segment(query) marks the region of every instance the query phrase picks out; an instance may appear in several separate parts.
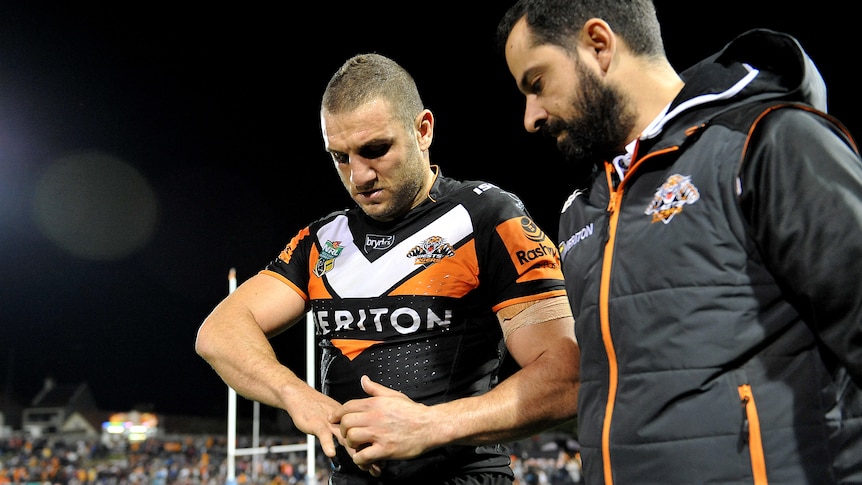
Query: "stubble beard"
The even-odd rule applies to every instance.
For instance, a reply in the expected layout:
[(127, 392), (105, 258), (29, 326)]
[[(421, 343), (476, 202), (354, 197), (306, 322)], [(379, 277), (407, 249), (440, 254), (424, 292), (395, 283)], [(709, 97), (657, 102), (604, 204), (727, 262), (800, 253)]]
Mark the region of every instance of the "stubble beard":
[(417, 204), (424, 185), (426, 173), (421, 152), (410, 153), (410, 161), (402, 168), (395, 181), (390, 185), (390, 197), (388, 201), (365, 209), (366, 214), (373, 219), (384, 222), (391, 221), (407, 213)]

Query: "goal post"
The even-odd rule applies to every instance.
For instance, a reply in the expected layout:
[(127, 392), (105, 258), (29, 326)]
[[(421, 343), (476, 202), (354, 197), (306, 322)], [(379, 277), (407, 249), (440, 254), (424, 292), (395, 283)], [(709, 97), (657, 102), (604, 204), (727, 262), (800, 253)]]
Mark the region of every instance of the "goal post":
[[(268, 453), (282, 453), (306, 450), (307, 478), (305, 482), (310, 485), (316, 485), (316, 436), (307, 434), (305, 444), (278, 445), (261, 447), (259, 441), (259, 402), (253, 401), (254, 411), (252, 448), (236, 448), (237, 409), (237, 392), (228, 385), (227, 445), (228, 449), (227, 466), (227, 485), (236, 485), (236, 457), (251, 455), (255, 456)], [(306, 381), (313, 389), (315, 386), (315, 331), (312, 313), (308, 312), (306, 316)], [(231, 268), (229, 274), (229, 294), (236, 290), (236, 273), (235, 268)]]

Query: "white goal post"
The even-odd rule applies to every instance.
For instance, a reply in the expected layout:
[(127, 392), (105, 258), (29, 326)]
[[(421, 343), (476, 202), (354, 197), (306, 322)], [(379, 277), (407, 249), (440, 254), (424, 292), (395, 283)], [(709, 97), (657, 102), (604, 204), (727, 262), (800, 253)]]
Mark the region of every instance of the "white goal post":
[[(237, 395), (236, 391), (228, 385), (227, 444), (228, 448), (227, 475), (227, 485), (236, 485), (236, 456), (253, 455), (254, 459), (259, 455), (270, 453), (279, 453), (305, 450), (307, 463), (307, 478), (305, 482), (310, 485), (316, 485), (316, 436), (307, 434), (305, 444), (301, 444), (266, 446), (259, 446), (259, 402), (253, 401), (254, 411), (252, 448), (236, 448)], [(315, 386), (315, 329), (312, 315), (310, 311), (306, 316), (306, 381), (313, 389)], [(231, 268), (229, 274), (229, 292), (232, 293), (236, 288), (236, 274), (235, 269)]]

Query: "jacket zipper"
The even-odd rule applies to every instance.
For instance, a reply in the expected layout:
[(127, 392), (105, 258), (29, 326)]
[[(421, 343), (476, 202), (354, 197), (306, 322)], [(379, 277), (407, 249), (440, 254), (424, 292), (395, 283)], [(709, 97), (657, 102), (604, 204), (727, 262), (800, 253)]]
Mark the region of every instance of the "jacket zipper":
[(743, 424), (741, 432), (741, 437), (748, 445), (751, 462), (754, 485), (768, 485), (759, 419), (751, 387), (749, 384), (738, 386), (738, 391), (741, 402), (743, 417)]
[(632, 153), (631, 164), (623, 180), (619, 180), (612, 162), (604, 164), (609, 193), (607, 210), (610, 214), (608, 226), (608, 238), (604, 248), (601, 277), (601, 283), (599, 299), (599, 309), (602, 338), (608, 360), (608, 393), (602, 429), (601, 443), (604, 481), (605, 485), (613, 485), (612, 468), (610, 453), (610, 430), (617, 392), (618, 378), (618, 364), (610, 329), (610, 321), (608, 309), (610, 289), (610, 277), (621, 203), (626, 183), (631, 177), (637, 167), (647, 159), (660, 154), (675, 151), (678, 147), (672, 147), (648, 154), (641, 160), (637, 159), (640, 144), (638, 140)]
[(609, 202), (607, 209), (610, 214), (608, 237), (603, 256), (601, 279), (601, 287), (599, 299), (600, 319), (602, 338), (608, 360), (609, 370), (608, 395), (602, 429), (602, 444), (603, 472), (605, 485), (613, 485), (612, 470), (610, 456), (610, 442), (609, 435), (617, 388), (618, 376), (618, 370), (615, 350), (611, 335), (608, 308), (610, 276), (613, 257), (612, 257), (619, 215), (618, 206), (623, 191), (613, 188), (616, 174), (612, 164), (606, 164), (606, 170), (610, 192)]

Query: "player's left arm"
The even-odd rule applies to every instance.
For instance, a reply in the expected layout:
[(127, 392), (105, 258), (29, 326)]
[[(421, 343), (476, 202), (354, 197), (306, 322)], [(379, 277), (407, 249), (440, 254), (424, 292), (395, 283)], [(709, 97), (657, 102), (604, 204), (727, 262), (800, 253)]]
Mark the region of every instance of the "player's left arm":
[(479, 445), (511, 441), (525, 438), (574, 418), (577, 406), (579, 367), (579, 350), (574, 333), (574, 322), (565, 295), (540, 300), (502, 311), (499, 315), (509, 351), (521, 368), (485, 394), (429, 406), (412, 401), (405, 395), (362, 377), (362, 386), (371, 397), (349, 401), (332, 416), (332, 421), (340, 424), (342, 435), (351, 448), (361, 450), (353, 455), (354, 462), (363, 468), (386, 460), (412, 458), (432, 449), (451, 444)]

